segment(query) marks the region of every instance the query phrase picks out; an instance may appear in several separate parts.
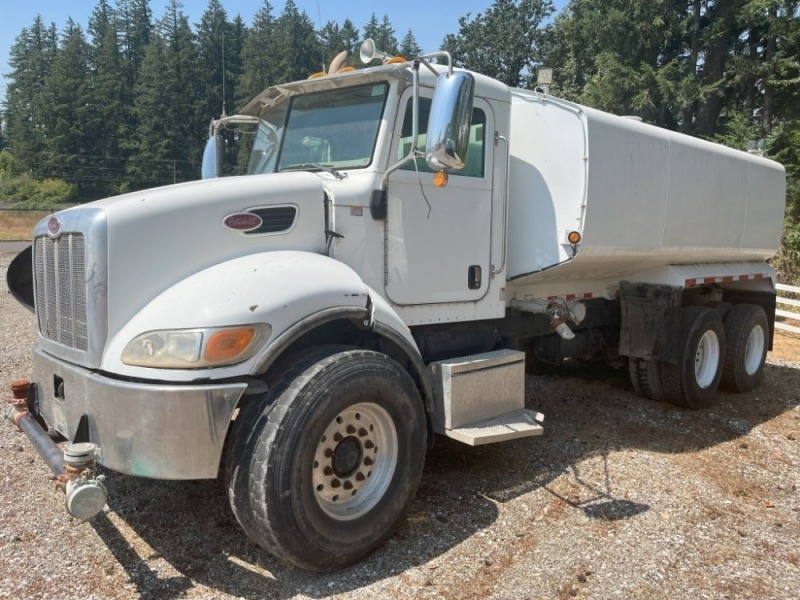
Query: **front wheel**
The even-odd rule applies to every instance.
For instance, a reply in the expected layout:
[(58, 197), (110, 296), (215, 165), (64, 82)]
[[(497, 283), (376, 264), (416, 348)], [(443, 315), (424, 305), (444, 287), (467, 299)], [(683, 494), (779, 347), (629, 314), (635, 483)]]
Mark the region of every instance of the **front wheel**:
[(424, 463), (427, 429), (422, 401), (412, 378), (392, 359), (376, 352), (338, 347), (312, 354), (270, 385), (270, 391), (257, 408), (242, 411), (234, 424), (228, 482), (229, 496), (237, 519), (250, 537), (278, 557), (308, 570), (326, 571), (355, 563), (384, 542), (401, 521), (416, 493)]

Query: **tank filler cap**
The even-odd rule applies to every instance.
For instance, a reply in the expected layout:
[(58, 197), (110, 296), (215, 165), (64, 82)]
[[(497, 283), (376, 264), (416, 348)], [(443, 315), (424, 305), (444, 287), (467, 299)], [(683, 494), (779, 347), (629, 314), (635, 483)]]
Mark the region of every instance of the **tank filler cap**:
[(80, 443), (72, 443), (66, 446), (64, 450), (64, 461), (69, 465), (74, 467), (95, 461), (97, 457), (97, 448), (96, 444), (88, 442), (82, 442)]
[(107, 501), (107, 491), (100, 476), (96, 479), (85, 481), (71, 481), (67, 484), (66, 495), (66, 505), (68, 513), (76, 518), (84, 520), (91, 518), (102, 510)]

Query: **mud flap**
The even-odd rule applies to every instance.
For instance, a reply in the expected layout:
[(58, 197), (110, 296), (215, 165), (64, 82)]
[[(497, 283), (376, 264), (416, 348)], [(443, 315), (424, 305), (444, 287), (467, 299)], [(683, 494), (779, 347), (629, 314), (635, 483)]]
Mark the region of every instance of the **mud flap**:
[(620, 283), (621, 297), (621, 310), (620, 355), (649, 360), (657, 359), (674, 364), (677, 360), (676, 343), (679, 338), (678, 329), (678, 310), (681, 306), (682, 288), (667, 285), (638, 283), (624, 281)]

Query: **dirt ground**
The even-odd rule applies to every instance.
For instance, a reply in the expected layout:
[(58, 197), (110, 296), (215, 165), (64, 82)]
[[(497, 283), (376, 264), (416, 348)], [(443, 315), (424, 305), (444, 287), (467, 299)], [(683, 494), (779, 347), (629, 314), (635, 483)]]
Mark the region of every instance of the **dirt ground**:
[[(527, 377), (527, 403), (546, 415), (544, 436), (475, 448), (440, 438), (429, 454), (422, 485), (406, 521), (387, 545), (357, 566), (322, 576), (287, 567), (247, 540), (231, 513), (220, 481), (175, 482), (152, 481), (108, 473), (109, 506), (95, 519), (83, 523), (65, 515), (62, 496), (48, 478), (49, 472), (25, 438), (7, 423), (0, 424), (0, 598), (447, 598), (643, 598), (798, 598), (800, 591), (800, 338), (778, 335), (761, 387), (749, 394), (720, 393), (713, 408), (694, 412), (636, 398), (624, 372), (574, 366), (556, 375)], [(4, 396), (11, 380), (30, 375), (30, 346), (33, 341), (33, 318), (2, 289), (0, 295), (0, 380)], [(0, 253), (0, 271), (4, 272), (11, 255)]]

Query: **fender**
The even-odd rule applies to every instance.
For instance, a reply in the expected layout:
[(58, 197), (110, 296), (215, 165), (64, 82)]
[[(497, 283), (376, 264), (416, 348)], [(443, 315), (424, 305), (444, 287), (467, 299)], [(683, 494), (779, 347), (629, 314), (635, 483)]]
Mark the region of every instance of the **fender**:
[(432, 393), (426, 375), (425, 366), (419, 349), (409, 329), (385, 299), (371, 288), (362, 283), (368, 294), (368, 301), (365, 307), (333, 307), (310, 315), (288, 328), (258, 354), (250, 374), (257, 377), (267, 371), (270, 367), (291, 344), (305, 335), (324, 324), (341, 319), (363, 320), (363, 324), (380, 337), (390, 341), (404, 353), (411, 363), (414, 372), (412, 374), (417, 382), (428, 409), (432, 400)]
[[(234, 378), (262, 372), (278, 353), (313, 324), (318, 325), (337, 318), (356, 318), (392, 332), (395, 338), (403, 339), (402, 348), (421, 364), (420, 354), (408, 329), (385, 301), (372, 291), (349, 266), (325, 256), (303, 251), (275, 251), (244, 256), (215, 265), (191, 275), (155, 297), (110, 340), (102, 361), (102, 371), (140, 379), (177, 382)], [(138, 335), (153, 330), (242, 325), (252, 323), (268, 323), (273, 331), (262, 349), (255, 356), (240, 364), (223, 367), (189, 370), (139, 367), (122, 364), (121, 356), (125, 346)]]

